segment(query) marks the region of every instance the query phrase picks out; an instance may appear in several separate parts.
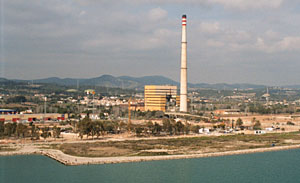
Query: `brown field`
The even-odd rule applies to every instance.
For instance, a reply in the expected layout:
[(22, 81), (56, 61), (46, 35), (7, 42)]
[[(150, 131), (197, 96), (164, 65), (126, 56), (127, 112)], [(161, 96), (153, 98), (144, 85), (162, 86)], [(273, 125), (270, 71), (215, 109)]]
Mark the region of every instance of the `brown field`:
[(185, 137), (165, 139), (152, 139), (115, 141), (80, 143), (67, 143), (53, 146), (53, 148), (58, 149), (67, 154), (84, 157), (109, 157), (132, 156), (144, 156), (167, 155), (181, 155), (196, 154), (231, 151), (249, 149), (271, 147), (273, 143), (277, 146), (283, 146), (297, 144), (300, 142), (300, 132), (291, 132), (289, 133), (270, 133), (262, 135), (229, 135), (219, 136)]
[(0, 152), (1, 152), (15, 151), (16, 149), (17, 148), (12, 148), (8, 146), (4, 145), (1, 145), (0, 148)]
[[(275, 127), (284, 128), (286, 132), (287, 131), (296, 131), (300, 130), (300, 114), (292, 114), (294, 115), (286, 114), (280, 114), (276, 115), (249, 115), (247, 116), (243, 115), (237, 116), (239, 115), (231, 116), (225, 116), (222, 118), (226, 119), (235, 120), (235, 121), (239, 118), (241, 118), (243, 121), (245, 126), (246, 125), (251, 126), (253, 118), (260, 121), (262, 125), (262, 128)], [(287, 122), (289, 121), (295, 124), (296, 125), (287, 125)]]

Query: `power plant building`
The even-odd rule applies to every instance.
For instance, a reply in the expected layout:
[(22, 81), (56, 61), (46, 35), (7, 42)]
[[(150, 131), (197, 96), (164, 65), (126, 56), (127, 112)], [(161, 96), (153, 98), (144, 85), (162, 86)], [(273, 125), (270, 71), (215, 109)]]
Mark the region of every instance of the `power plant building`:
[(180, 84), (180, 96), (177, 96), (177, 86), (172, 86), (150, 85), (145, 85), (144, 91), (145, 107), (145, 111), (175, 111), (177, 106), (179, 107), (179, 111), (184, 113), (188, 112), (187, 81), (187, 32), (186, 28), (187, 24), (187, 16), (183, 14), (181, 24), (182, 22), (182, 32), (181, 51)]
[(144, 90), (145, 107), (145, 111), (175, 111), (176, 104), (177, 90), (177, 86), (173, 86), (153, 85), (145, 85)]

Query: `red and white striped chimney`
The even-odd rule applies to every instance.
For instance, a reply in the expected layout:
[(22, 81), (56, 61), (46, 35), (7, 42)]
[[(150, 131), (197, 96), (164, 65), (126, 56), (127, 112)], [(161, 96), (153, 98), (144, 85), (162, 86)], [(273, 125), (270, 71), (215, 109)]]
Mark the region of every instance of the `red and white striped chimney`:
[(180, 88), (180, 112), (187, 112), (187, 42), (186, 31), (187, 19), (186, 15), (183, 15), (182, 18), (182, 34), (181, 53), (181, 69)]

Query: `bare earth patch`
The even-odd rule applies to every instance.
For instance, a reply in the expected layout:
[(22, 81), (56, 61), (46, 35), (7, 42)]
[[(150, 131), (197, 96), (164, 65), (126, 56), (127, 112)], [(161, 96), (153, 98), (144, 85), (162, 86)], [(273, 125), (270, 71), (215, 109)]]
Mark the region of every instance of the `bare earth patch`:
[(283, 146), (287, 145), (300, 144), (300, 132), (293, 132), (291, 133), (272, 133), (260, 135), (235, 135), (213, 136), (191, 137), (182, 137), (165, 139), (152, 139), (113, 141), (86, 143), (75, 143), (61, 144), (56, 148), (67, 154), (84, 157), (103, 157), (134, 156), (148, 156), (171, 155), (183, 155), (205, 153), (210, 153), (231, 151), (261, 148), (267, 148), (271, 147), (275, 144), (277, 146)]
[(89, 150), (88, 154), (89, 156), (100, 157), (104, 157), (121, 156), (127, 155), (134, 152), (128, 149), (124, 149), (113, 147), (93, 147), (88, 149)]

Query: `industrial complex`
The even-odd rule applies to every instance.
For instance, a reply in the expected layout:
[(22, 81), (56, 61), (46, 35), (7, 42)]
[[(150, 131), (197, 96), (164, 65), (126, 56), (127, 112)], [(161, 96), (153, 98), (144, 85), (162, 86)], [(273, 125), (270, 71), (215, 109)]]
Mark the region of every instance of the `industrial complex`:
[(177, 86), (169, 86), (151, 85), (146, 85), (145, 88), (144, 92), (145, 110), (148, 111), (174, 111), (176, 110), (176, 106), (178, 106), (178, 102), (176, 102), (177, 94)]
[(180, 100), (176, 100), (177, 96), (177, 87), (175, 86), (166, 86), (150, 85), (146, 85), (145, 88), (144, 92), (145, 104), (145, 110), (148, 111), (156, 111), (154, 110), (161, 111), (176, 111), (176, 106), (180, 106), (180, 112), (188, 112), (187, 95), (187, 38), (186, 34), (187, 16), (183, 14), (182, 19), (182, 31), (181, 54), (181, 65), (180, 88)]
[(17, 113), (13, 114), (9, 113), (11, 114), (4, 114), (0, 115), (0, 121), (7, 122), (9, 121), (14, 122), (33, 122), (50, 121), (63, 121), (68, 118), (67, 114), (49, 113), (43, 114), (45, 113), (33, 114), (19, 114)]

